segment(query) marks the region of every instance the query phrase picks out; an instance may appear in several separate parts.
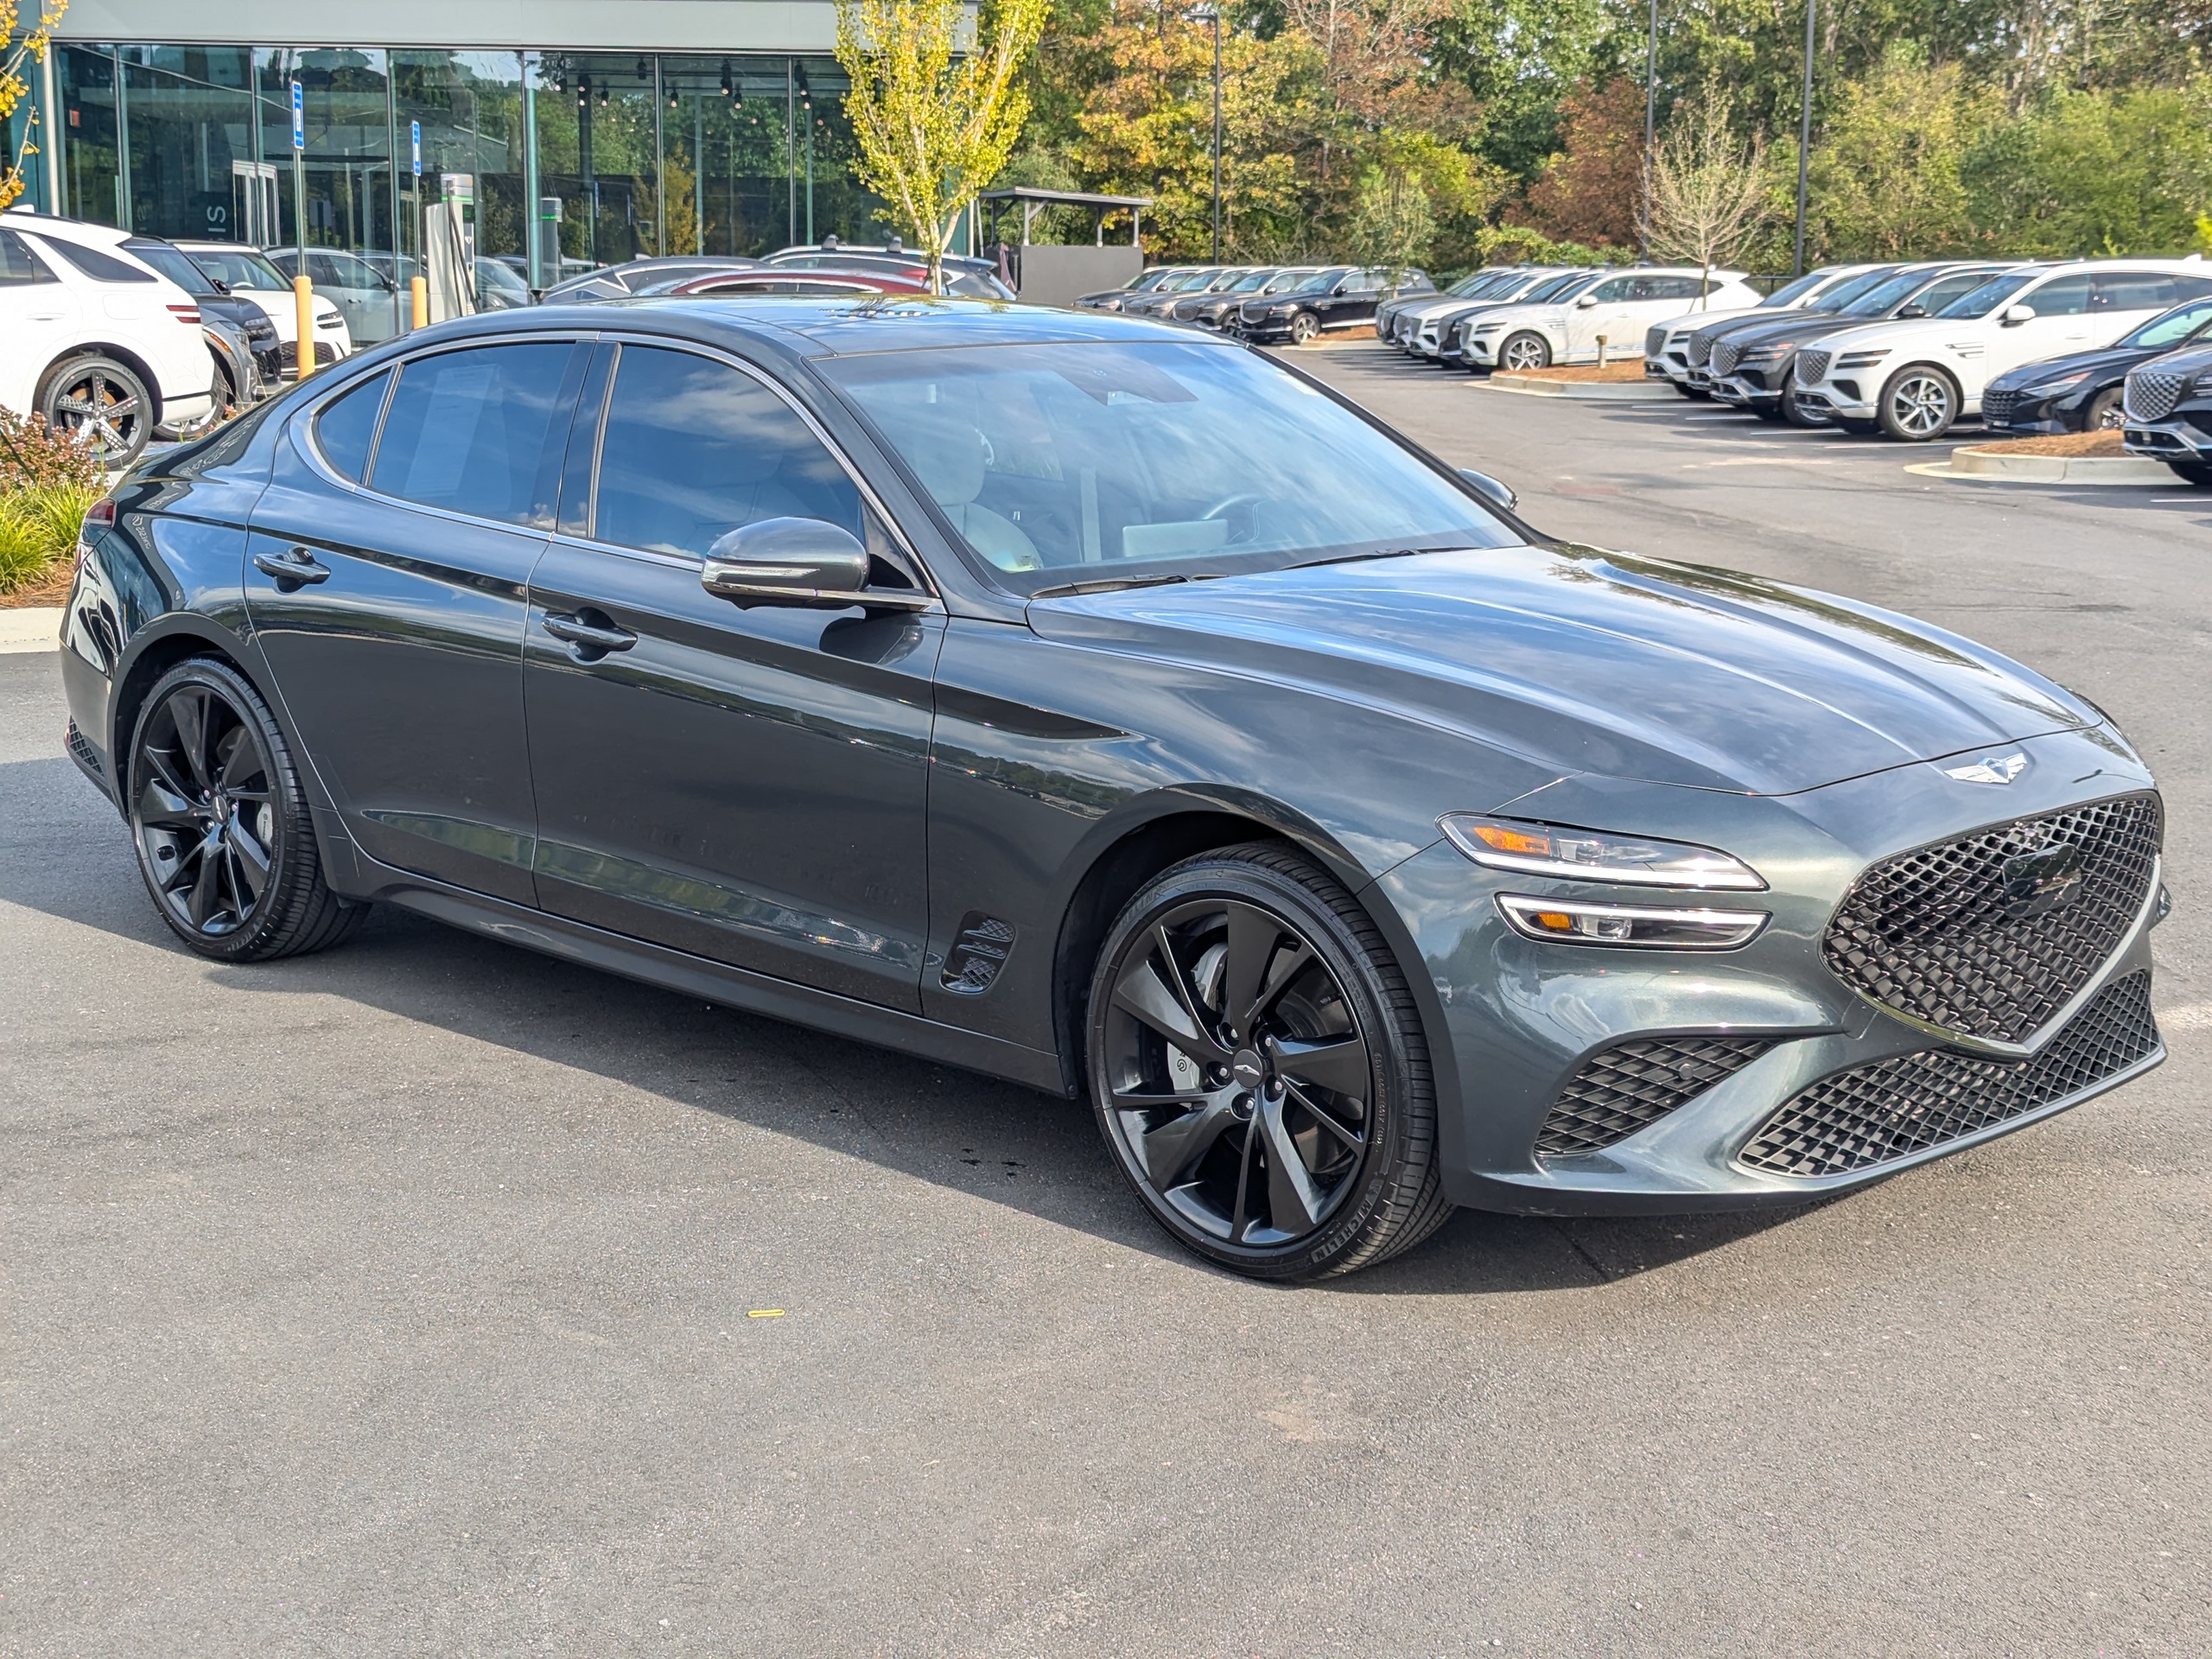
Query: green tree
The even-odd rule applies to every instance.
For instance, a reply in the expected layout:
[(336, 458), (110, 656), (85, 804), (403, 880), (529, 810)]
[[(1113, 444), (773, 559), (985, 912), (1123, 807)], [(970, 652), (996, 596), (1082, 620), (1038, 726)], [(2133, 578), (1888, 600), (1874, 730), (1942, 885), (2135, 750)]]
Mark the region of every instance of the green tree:
[[(0, 134), (10, 131), (16, 112), (29, 91), (24, 71), (33, 63), (44, 64), (50, 45), (52, 32), (67, 9), (67, 0), (42, 0), (28, 16), (26, 0), (0, 0)], [(28, 111), (20, 136), (0, 158), (0, 210), (4, 210), (22, 195), (26, 187), (23, 168), (42, 149), (37, 141), (38, 117)]]
[(1811, 207), (1815, 245), (1823, 257), (1872, 260), (1923, 257), (1968, 251), (1977, 240), (1961, 170), (1964, 157), (1994, 115), (1991, 95), (1969, 89), (1960, 62), (1932, 63), (1920, 42), (1897, 41), (1867, 78), (1843, 87), (1813, 149)]
[(2022, 119), (1992, 129), (1961, 162), (1961, 173), (1972, 218), (1992, 242), (2015, 254), (2047, 257), (2179, 254), (2198, 247), (2197, 220), (2212, 209), (2212, 79), (2200, 78), (2182, 87), (2048, 93)]
[(1750, 250), (1771, 219), (1770, 184), (1763, 143), (1756, 136), (1747, 139), (1738, 137), (1732, 94), (1716, 86), (1679, 105), (1654, 148), (1651, 164), (1651, 210), (1643, 229), (1653, 259), (1698, 265), (1704, 272), (1732, 264)]

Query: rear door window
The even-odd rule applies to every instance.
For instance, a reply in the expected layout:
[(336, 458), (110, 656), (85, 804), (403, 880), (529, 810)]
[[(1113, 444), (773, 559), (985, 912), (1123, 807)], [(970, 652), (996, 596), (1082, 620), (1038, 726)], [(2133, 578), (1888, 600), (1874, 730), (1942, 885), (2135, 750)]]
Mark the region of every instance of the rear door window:
[(152, 272), (97, 250), (58, 238), (41, 238), (45, 251), (56, 255), (92, 280), (106, 283), (152, 283), (157, 280)]
[(391, 378), (388, 372), (375, 376), (324, 406), (315, 420), (315, 444), (327, 462), (349, 481), (359, 482), (364, 475)]
[(578, 348), (567, 340), (474, 346), (414, 359), (403, 365), (375, 454), (372, 488), (421, 505), (509, 524), (550, 528), (573, 386), (567, 372)]
[(625, 345), (616, 368), (600, 455), (593, 537), (601, 542), (702, 558), (720, 537), (742, 525), (777, 517), (808, 517), (833, 522), (866, 538), (859, 492), (835, 458), (791, 406), (751, 376), (717, 360), (679, 350)]
[(2180, 281), (2171, 274), (2135, 271), (2097, 273), (2092, 279), (2091, 309), (2098, 311), (2164, 310), (2190, 296), (2182, 291)]
[(2031, 305), (2038, 317), (2081, 315), (2090, 309), (2091, 277), (2086, 272), (2055, 278), (2024, 296), (2022, 302)]

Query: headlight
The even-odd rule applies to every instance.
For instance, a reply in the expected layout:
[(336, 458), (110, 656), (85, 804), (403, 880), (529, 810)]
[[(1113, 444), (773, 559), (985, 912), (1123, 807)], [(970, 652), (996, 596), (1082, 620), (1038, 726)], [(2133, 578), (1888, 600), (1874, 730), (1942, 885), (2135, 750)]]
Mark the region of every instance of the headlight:
[(1484, 867), (1529, 874), (1625, 884), (1729, 891), (1763, 891), (1767, 885), (1754, 870), (1725, 852), (1696, 845), (1453, 812), (1439, 820), (1441, 830), (1459, 850)]
[(1770, 919), (1764, 912), (1683, 909), (1598, 904), (1500, 893), (1496, 902), (1514, 931), (1530, 939), (1570, 944), (1683, 950), (1729, 950), (1751, 942)]
[(1834, 367), (1842, 370), (1872, 367), (1891, 353), (1886, 348), (1846, 353), (1837, 359)]
[(2212, 394), (2212, 371), (2199, 374), (2192, 386), (2190, 396)]
[(2090, 371), (2083, 371), (2022, 388), (2020, 395), (2031, 397), (2048, 396), (2079, 384), (2090, 377)]

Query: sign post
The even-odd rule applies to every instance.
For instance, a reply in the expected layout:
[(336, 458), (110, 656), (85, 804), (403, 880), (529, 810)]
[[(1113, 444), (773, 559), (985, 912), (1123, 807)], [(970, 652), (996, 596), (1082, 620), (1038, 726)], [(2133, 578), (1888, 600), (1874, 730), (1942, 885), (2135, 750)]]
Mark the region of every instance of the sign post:
[(296, 378), (304, 379), (315, 370), (315, 354), (312, 287), (306, 258), (304, 167), (305, 138), (302, 83), (294, 79), (289, 83), (296, 264), (293, 283), (296, 303)]
[[(410, 121), (411, 163), (416, 216), (421, 230), (418, 238), (418, 250), (427, 247), (427, 212), (423, 202), (420, 180), (423, 173), (421, 122)], [(426, 326), (429, 321), (427, 282), (423, 257), (418, 257), (416, 273), (409, 279), (411, 327), (418, 329)]]

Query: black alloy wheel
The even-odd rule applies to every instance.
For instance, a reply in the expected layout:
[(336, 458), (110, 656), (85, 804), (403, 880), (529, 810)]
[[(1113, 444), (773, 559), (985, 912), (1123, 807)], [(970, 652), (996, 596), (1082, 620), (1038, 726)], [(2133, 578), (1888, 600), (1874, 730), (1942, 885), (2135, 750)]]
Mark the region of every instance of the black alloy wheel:
[(2091, 431), (2120, 429), (2125, 427), (2124, 387), (2115, 386), (2102, 391), (2091, 398), (2085, 408), (2082, 429)]
[(1896, 440), (1917, 442), (1931, 442), (1947, 433), (1958, 417), (1961, 404), (1959, 387), (1947, 372), (1926, 365), (1912, 365), (1893, 375), (1883, 388), (1878, 406), (1878, 421), (1883, 432)]
[(251, 684), (229, 664), (194, 658), (168, 671), (149, 694), (137, 725), (125, 781), (130, 791), (130, 820), (146, 887), (163, 919), (194, 951), (226, 962), (258, 961), (325, 948), (351, 933), (366, 911), (333, 894), (323, 879), (307, 802), (280, 729)]
[(73, 359), (51, 372), (41, 398), (40, 410), (50, 424), (79, 435), (109, 467), (121, 467), (136, 460), (144, 448), (152, 427), (152, 402), (137, 374), (109, 357), (93, 355)]
[(1268, 1280), (1306, 1280), (1366, 1266), (1420, 1243), (1449, 1215), (1433, 1160), (1435, 1110), (1425, 1046), (1408, 989), (1373, 923), (1333, 878), (1281, 844), (1257, 843), (1195, 858), (1163, 874), (1130, 901), (1109, 933), (1091, 989), (1089, 1053), (1095, 1108), (1118, 1164), (1153, 1215), (1188, 1249), (1232, 1269)]
[(1510, 371), (1524, 372), (1549, 367), (1553, 359), (1549, 343), (1541, 335), (1523, 330), (1509, 336), (1499, 348), (1497, 361), (1500, 367)]
[(1319, 331), (1319, 319), (1311, 312), (1300, 311), (1292, 316), (1289, 331), (1293, 343), (1302, 346), (1313, 340)]

